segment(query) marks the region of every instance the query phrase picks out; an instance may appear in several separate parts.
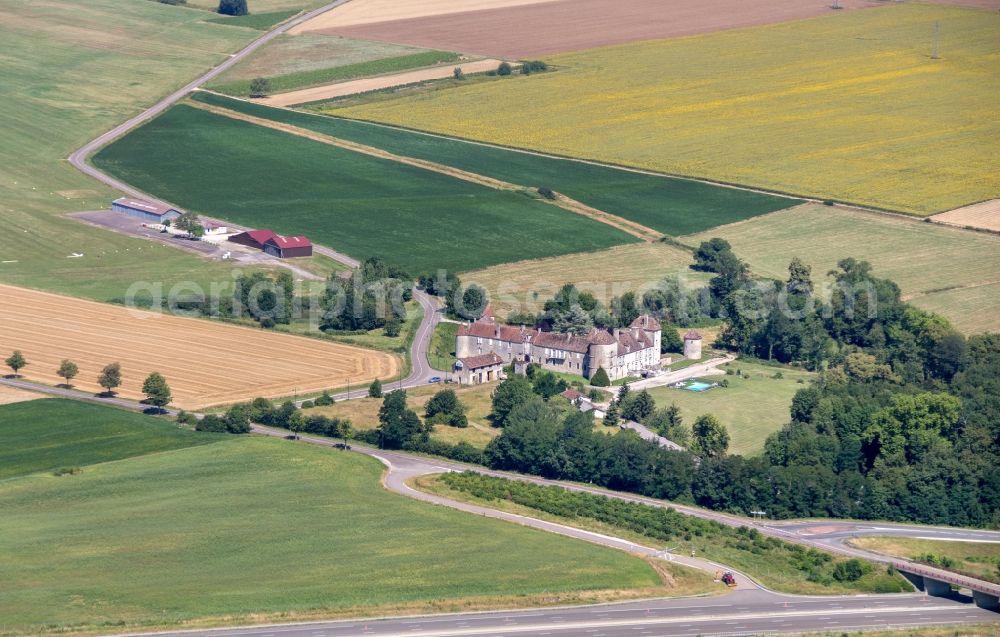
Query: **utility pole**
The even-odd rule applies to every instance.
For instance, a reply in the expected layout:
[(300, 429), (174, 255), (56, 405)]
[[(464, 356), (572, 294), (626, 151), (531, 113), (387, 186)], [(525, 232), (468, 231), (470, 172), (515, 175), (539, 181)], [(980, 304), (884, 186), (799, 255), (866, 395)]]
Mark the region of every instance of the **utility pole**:
[(931, 58), (935, 60), (940, 59), (939, 50), (940, 28), (940, 23), (936, 21), (934, 24), (933, 41), (933, 47), (932, 51)]

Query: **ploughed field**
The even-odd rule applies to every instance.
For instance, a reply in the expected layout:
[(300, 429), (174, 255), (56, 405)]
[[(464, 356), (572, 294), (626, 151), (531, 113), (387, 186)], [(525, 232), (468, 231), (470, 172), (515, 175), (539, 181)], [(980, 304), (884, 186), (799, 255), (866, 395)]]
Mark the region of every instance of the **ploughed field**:
[(518, 192), (498, 190), (392, 160), (364, 154), (208, 112), (182, 104), (97, 153), (94, 164), (145, 191), (189, 209), (250, 226), (270, 228), (281, 234), (306, 234), (316, 243), (327, 245), (361, 259), (377, 254), (415, 273), (440, 269), (464, 270), (516, 260), (594, 250), (635, 241), (632, 237), (613, 227), (581, 217)]
[[(739, 184), (822, 199), (832, 199), (923, 216), (1000, 196), (995, 158), (1000, 122), (995, 116), (1000, 90), (995, 60), (1000, 51), (1000, 14), (979, 9), (923, 4), (895, 3), (861, 11), (832, 12), (822, 17), (676, 39), (649, 41), (544, 58), (558, 70), (341, 108), (337, 114), (518, 147)], [(939, 59), (932, 59), (935, 23), (940, 25)]]
[(246, 400), (257, 396), (282, 397), (342, 386), (348, 382), (365, 384), (376, 378), (388, 379), (400, 373), (400, 361), (393, 355), (340, 344), (211, 321), (186, 318), (108, 305), (0, 284), (4, 303), (0, 304), (0, 353), (20, 349), (29, 363), (20, 373), (28, 379), (54, 384), (64, 382), (56, 373), (62, 359), (72, 359), (79, 367), (79, 375), (72, 381), (78, 388), (90, 391), (103, 391), (96, 382), (101, 369), (112, 361), (121, 363), (123, 384), (117, 391), (126, 398), (142, 398), (141, 387), (148, 374), (156, 370), (166, 377), (176, 406), (191, 409)]
[[(0, 587), (0, 613), (7, 631), (29, 634), (71, 628), (79, 632), (120, 632), (196, 621), (201, 625), (286, 621), (351, 614), (366, 615), (458, 611), (473, 608), (610, 599), (620, 596), (660, 595), (669, 590), (649, 565), (625, 553), (515, 525), (426, 504), (385, 491), (379, 483), (383, 465), (360, 454), (273, 439), (207, 434), (181, 429), (164, 420), (76, 402), (44, 400), (0, 407), (0, 438), (11, 445), (12, 454), (3, 456), (21, 475), (0, 481), (0, 510), (5, 511), (0, 533), (5, 580), (23, 585)], [(86, 440), (88, 428), (100, 443), (87, 447), (88, 455), (65, 450), (78, 471), (54, 477), (45, 444)], [(40, 443), (30, 440), (37, 427), (45, 427)]]
[[(611, 7), (603, 0), (558, 0), (554, 1), (496, 0), (469, 2), (441, 1), (413, 3), (389, 2), (382, 0), (354, 0), (349, 4), (297, 26), (295, 32), (311, 32), (506, 57), (514, 59), (637, 41), (681, 36), (810, 17), (830, 12), (829, 3), (794, 0), (766, 0), (752, 4), (736, 0), (702, 0), (696, 3), (677, 0), (619, 0)], [(840, 3), (846, 10), (877, 5), (868, 0), (845, 0)]]
[(795, 205), (798, 200), (718, 186), (690, 180), (674, 178), (536, 154), (365, 122), (274, 108), (203, 92), (193, 95), (196, 101), (257, 117), (291, 125), (334, 137), (378, 148), (398, 155), (437, 162), (455, 168), (531, 188), (546, 187), (599, 210), (643, 225), (655, 231), (671, 235), (692, 233)]

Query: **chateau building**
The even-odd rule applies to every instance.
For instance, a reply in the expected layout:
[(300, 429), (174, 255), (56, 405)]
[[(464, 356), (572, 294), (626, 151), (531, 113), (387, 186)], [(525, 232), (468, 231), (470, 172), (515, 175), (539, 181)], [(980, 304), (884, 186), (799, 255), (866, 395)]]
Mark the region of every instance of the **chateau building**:
[(536, 363), (547, 369), (575, 374), (588, 378), (602, 366), (611, 380), (638, 375), (644, 370), (659, 369), (660, 359), (661, 327), (658, 321), (650, 315), (639, 316), (627, 329), (593, 329), (581, 336), (565, 333), (547, 332), (538, 329), (498, 324), (492, 315), (488, 314), (477, 321), (459, 325), (456, 341), (456, 357), (462, 359), (495, 352), (507, 365), (513, 362)]

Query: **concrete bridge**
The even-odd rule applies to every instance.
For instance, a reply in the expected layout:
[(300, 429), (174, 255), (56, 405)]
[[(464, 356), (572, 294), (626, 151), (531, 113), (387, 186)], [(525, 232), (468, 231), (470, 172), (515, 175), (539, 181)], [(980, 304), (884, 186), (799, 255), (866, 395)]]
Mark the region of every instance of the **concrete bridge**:
[(953, 595), (953, 587), (969, 589), (972, 593), (974, 602), (980, 608), (996, 611), (1000, 611), (1000, 585), (995, 584), (978, 579), (930, 567), (925, 567), (909, 562), (891, 562), (894, 567), (918, 589), (933, 597), (947, 597)]

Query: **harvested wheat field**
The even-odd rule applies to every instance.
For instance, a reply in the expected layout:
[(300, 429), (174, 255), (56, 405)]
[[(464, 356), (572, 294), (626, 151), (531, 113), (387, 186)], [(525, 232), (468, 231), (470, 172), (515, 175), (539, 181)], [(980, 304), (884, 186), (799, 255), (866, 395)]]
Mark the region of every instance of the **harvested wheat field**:
[[(605, 0), (562, 0), (513, 6), (501, 0), (491, 8), (484, 2), (475, 5), (476, 10), (433, 14), (429, 11), (422, 17), (388, 19), (381, 21), (332, 23), (339, 9), (329, 13), (329, 22), (321, 23), (323, 16), (301, 26), (301, 30), (355, 38), (515, 59), (645, 40), (676, 37), (807, 18), (830, 13), (829, 3), (794, 0), (764, 0), (753, 5), (739, 0), (702, 0), (698, 2), (675, 0), (619, 0), (611, 8)], [(841, 4), (846, 9), (878, 6), (877, 2), (866, 0), (844, 0)], [(356, 0), (344, 8), (359, 4)]]
[(936, 222), (964, 227), (968, 227), (996, 232), (1000, 232), (1000, 198), (958, 208), (935, 215), (931, 219)]
[(63, 359), (75, 361), (81, 370), (73, 384), (84, 390), (100, 391), (96, 379), (102, 366), (115, 361), (121, 363), (123, 382), (118, 394), (128, 398), (141, 398), (141, 384), (151, 371), (162, 372), (171, 387), (175, 406), (192, 409), (235, 402), (259, 396), (279, 397), (318, 391), (351, 383), (365, 383), (377, 378), (391, 378), (400, 372), (400, 362), (390, 354), (301, 337), (198, 319), (190, 319), (110, 305), (0, 284), (0, 353), (20, 349), (29, 363), (20, 373), (27, 379), (55, 384), (63, 381), (54, 373)]
[(432, 80), (452, 77), (454, 68), (461, 68), (464, 74), (481, 73), (496, 69), (501, 61), (496, 59), (486, 59), (457, 65), (449, 64), (399, 73), (330, 84), (272, 95), (255, 101), (272, 106), (288, 106), (333, 99), (340, 97), (418, 83)]

